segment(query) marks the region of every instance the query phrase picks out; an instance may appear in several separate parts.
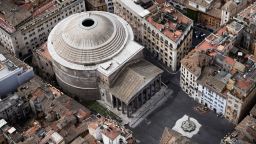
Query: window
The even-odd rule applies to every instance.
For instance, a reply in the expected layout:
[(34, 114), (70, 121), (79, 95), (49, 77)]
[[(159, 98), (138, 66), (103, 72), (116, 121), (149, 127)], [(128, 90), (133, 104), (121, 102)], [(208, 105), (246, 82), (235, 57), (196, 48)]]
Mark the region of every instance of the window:
[(151, 30), (149, 26), (148, 29), (148, 33), (151, 33)]
[(165, 46), (168, 46), (168, 42), (169, 41), (165, 40)]

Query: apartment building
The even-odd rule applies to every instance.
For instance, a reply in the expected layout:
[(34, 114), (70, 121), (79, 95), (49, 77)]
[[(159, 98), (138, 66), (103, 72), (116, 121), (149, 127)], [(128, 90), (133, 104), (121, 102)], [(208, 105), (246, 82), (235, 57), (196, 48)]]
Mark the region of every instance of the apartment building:
[[(207, 67), (205, 66), (209, 66), (212, 62), (212, 58), (206, 54), (206, 52), (199, 51), (195, 50), (193, 50), (180, 62), (182, 63), (181, 70), (181, 75), (180, 84), (183, 90), (192, 98), (197, 102), (205, 104), (205, 106), (209, 107), (209, 108), (217, 113), (224, 114), (225, 112), (226, 100), (222, 97), (221, 93), (214, 91), (211, 87), (207, 87), (208, 81), (213, 81), (212, 77), (209, 77), (208, 73), (212, 71), (215, 68)], [(216, 80), (215, 87), (219, 86), (223, 87), (223, 85), (219, 85)], [(202, 67), (206, 67), (203, 69)]]
[(240, 38), (243, 34), (245, 26), (235, 21), (234, 21), (219, 29), (216, 33), (211, 34), (192, 51), (181, 61), (181, 73), (180, 84), (182, 89), (193, 99), (219, 114), (223, 115), (229, 120), (234, 123), (238, 123), (245, 115), (255, 101), (256, 99), (256, 88), (255, 84), (256, 80), (255, 78), (256, 74), (256, 64), (255, 57), (249, 52), (240, 47), (236, 47), (236, 43), (239, 43)]
[(221, 140), (221, 144), (229, 144), (246, 143), (256, 143), (256, 110), (256, 106), (255, 104), (253, 108), (250, 112), (250, 114), (249, 114), (236, 126), (234, 131), (230, 134), (226, 136)]
[(15, 93), (16, 94), (12, 94), (8, 95), (9, 96), (5, 98), (0, 101), (0, 108), (1, 106), (0, 113), (0, 117), (6, 120), (10, 123), (16, 124), (18, 122), (26, 119), (27, 118), (30, 111), (30, 109), (29, 102), (25, 100), (21, 97)]
[[(198, 102), (201, 102), (201, 98), (198, 94), (197, 91), (199, 86), (197, 82), (196, 81), (199, 77), (201, 74), (201, 67), (208, 65), (211, 58), (204, 53), (193, 50), (186, 56), (186, 57), (182, 59), (181, 64), (181, 77), (180, 84), (183, 90), (191, 97)], [(189, 67), (189, 69), (186, 68)]]
[(107, 11), (107, 6), (105, 2), (105, 0), (85, 0), (86, 5), (86, 9), (89, 11)]
[(12, 0), (1, 1), (0, 14), (0, 43), (12, 53), (17, 56), (22, 57), (27, 54), (31, 54), (33, 49), (38, 47), (47, 40), (48, 35), (52, 29), (58, 22), (72, 14), (85, 11), (85, 4), (84, 0), (52, 0), (38, 1), (30, 0), (22, 2), (16, 2)]
[(114, 13), (114, 9), (113, 0), (105, 0), (106, 5), (107, 3), (108, 12)]
[(21, 85), (31, 79), (34, 75), (33, 68), (26, 64), (22, 61), (14, 57), (5, 49), (0, 45), (0, 99), (2, 99), (8, 95), (10, 93), (15, 91), (17, 87)]
[(114, 13), (112, 12), (114, 12), (114, 8), (112, 0), (85, 0), (86, 8), (89, 11), (106, 11)]
[(51, 60), (52, 62), (52, 58), (49, 53), (47, 46), (47, 42), (45, 42), (37, 49), (33, 50), (33, 58), (32, 62), (34, 67), (40, 76), (45, 80), (52, 81), (50, 80), (55, 80), (55, 75), (53, 70), (53, 66)]
[(239, 12), (246, 8), (248, 5), (250, 1), (248, 0), (179, 0), (170, 0), (169, 2), (176, 7), (183, 10), (187, 8), (187, 12), (193, 13), (197, 15), (196, 16), (195, 20), (205, 26), (212, 29), (215, 29), (226, 24), (229, 20)]
[(253, 53), (256, 57), (256, 40), (255, 42), (256, 34), (256, 15), (255, 17), (256, 11), (256, 3), (253, 3), (248, 7), (237, 14), (238, 15), (234, 17), (235, 20), (245, 25), (246, 26), (243, 39), (240, 44), (240, 46), (245, 48), (249, 51)]
[(88, 122), (88, 126), (89, 134), (91, 135), (92, 139), (95, 139), (95, 141), (102, 141), (103, 143), (104, 144), (121, 144), (125, 143), (129, 144), (133, 144), (135, 143), (135, 139), (133, 136), (132, 131), (119, 124), (117, 121), (110, 119), (108, 119), (102, 116), (98, 115), (98, 116), (93, 115), (87, 120)]
[(147, 50), (150, 54), (160, 61), (166, 66), (171, 68), (172, 71), (177, 71), (180, 65), (180, 60), (190, 51), (192, 42), (192, 31), (193, 21), (185, 16), (168, 3), (162, 1), (142, 0), (135, 1), (133, 0), (115, 0), (114, 3), (114, 12), (118, 15), (125, 19), (132, 27), (135, 34), (135, 40), (142, 44)]

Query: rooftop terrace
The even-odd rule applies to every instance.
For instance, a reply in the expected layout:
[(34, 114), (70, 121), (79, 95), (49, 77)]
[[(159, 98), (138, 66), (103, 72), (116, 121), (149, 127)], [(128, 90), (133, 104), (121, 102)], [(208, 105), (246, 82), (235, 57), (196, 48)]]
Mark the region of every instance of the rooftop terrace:
[(0, 79), (6, 76), (12, 72), (13, 71), (14, 71), (19, 68), (23, 68), (23, 70), (24, 72), (28, 70), (32, 70), (32, 67), (31, 67), (23, 62), (12, 55), (4, 48), (0, 45)]
[(151, 8), (151, 13), (146, 17), (147, 21), (160, 31), (166, 36), (173, 41), (176, 42), (182, 37), (184, 33), (187, 29), (192, 23), (192, 20), (187, 17), (181, 13), (171, 6), (170, 5), (160, 4), (157, 7)]
[(222, 53), (230, 49), (230, 47), (233, 43), (235, 39), (235, 38), (240, 32), (243, 28), (243, 25), (242, 25), (237, 22), (234, 21), (229, 24), (225, 26), (220, 28), (216, 33), (213, 33), (206, 37), (200, 44), (196, 46), (196, 49), (200, 50), (204, 50), (213, 49), (217, 50), (217, 51)]
[(0, 112), (2, 112), (9, 109), (11, 107), (20, 104), (18, 105), (22, 105), (23, 104), (23, 100), (16, 94), (14, 94), (0, 101)]
[(208, 65), (209, 61), (210, 61), (211, 57), (207, 55), (207, 53), (203, 51), (198, 51), (194, 49), (195, 50), (193, 50), (181, 60), (182, 65), (185, 67), (192, 73), (196, 76), (199, 77), (201, 74), (202, 70), (202, 66), (207, 65)]
[(113, 140), (118, 136), (121, 135), (128, 140), (128, 139), (132, 138), (132, 131), (129, 131), (131, 130), (125, 128), (125, 127), (120, 125), (119, 123), (114, 120), (103, 117), (99, 115), (91, 115), (91, 117), (87, 119), (88, 123), (88, 127), (89, 129), (93, 129), (95, 130), (99, 127), (103, 128), (102, 129), (102, 133), (109, 138)]
[[(19, 68), (11, 61), (7, 59), (3, 60), (5, 61), (0, 61), (0, 79), (7, 77), (7, 76), (17, 69)], [(1, 53), (0, 56), (0, 57), (4, 57)]]
[(211, 67), (206, 67), (204, 68), (201, 76), (198, 80), (198, 82), (212, 90), (213, 90), (218, 93), (222, 96), (226, 96), (224, 95), (222, 95), (222, 93), (224, 90), (226, 86), (226, 82), (225, 84), (221, 79), (225, 77), (220, 76), (220, 73), (216, 73), (218, 72), (216, 71), (218, 68), (214, 66), (209, 66)]
[(237, 19), (244, 21), (249, 24), (249, 23), (254, 22), (256, 22), (256, 3), (255, 3), (251, 5), (239, 13), (237, 15)]

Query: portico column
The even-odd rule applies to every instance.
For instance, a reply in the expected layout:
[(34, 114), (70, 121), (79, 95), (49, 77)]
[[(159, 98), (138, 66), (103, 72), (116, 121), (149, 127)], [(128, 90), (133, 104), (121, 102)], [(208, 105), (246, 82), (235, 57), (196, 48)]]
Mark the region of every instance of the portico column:
[(144, 102), (142, 93), (140, 93), (139, 96), (141, 100), (140, 106), (143, 105)]
[(157, 91), (159, 91), (159, 78), (157, 78), (156, 81), (156, 86), (155, 84), (156, 90)]
[(135, 105), (135, 101), (134, 100), (130, 103), (132, 103), (132, 112), (135, 112), (136, 110)]
[(115, 108), (117, 104), (116, 99), (113, 95), (112, 97), (113, 101), (112, 102), (113, 108)]
[(144, 89), (143, 92), (145, 94), (146, 100), (147, 102), (150, 98), (150, 95), (149, 97), (147, 89)]
[(121, 106), (122, 114), (126, 113), (124, 111), (124, 104), (125, 103), (121, 102)]
[(154, 91), (154, 95), (156, 92), (156, 79), (153, 84)]
[(155, 95), (156, 91), (156, 80), (155, 80), (152, 85), (154, 93)]
[(136, 107), (139, 108), (140, 108), (139, 95), (137, 95), (136, 98)]
[(142, 105), (143, 104), (144, 104), (146, 100), (146, 95), (144, 93), (144, 89), (143, 91), (142, 89), (141, 94), (143, 101)]
[(142, 94), (143, 103), (142, 104), (146, 103), (147, 99), (146, 98), (146, 94), (145, 96), (144, 92), (143, 90), (141, 94)]
[(151, 98), (153, 96), (152, 91), (152, 84), (149, 85), (150, 93)]
[(130, 107), (128, 103), (127, 108), (127, 116), (129, 119), (130, 115)]
[(150, 97), (151, 99), (150, 87), (147, 86), (146, 91), (146, 92), (149, 98)]
[(161, 77), (159, 77), (158, 80), (158, 88), (159, 86), (158, 92), (161, 88)]
[(118, 97), (116, 101), (117, 107), (118, 112), (120, 109), (119, 110), (120, 103)]

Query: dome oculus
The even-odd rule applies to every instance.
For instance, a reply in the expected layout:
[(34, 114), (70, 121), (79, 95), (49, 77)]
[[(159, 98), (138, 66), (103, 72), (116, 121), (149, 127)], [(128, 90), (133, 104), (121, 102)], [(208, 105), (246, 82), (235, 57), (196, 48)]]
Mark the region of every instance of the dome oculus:
[(90, 27), (94, 25), (95, 23), (95, 21), (91, 19), (86, 19), (82, 21), (82, 25), (85, 27)]

